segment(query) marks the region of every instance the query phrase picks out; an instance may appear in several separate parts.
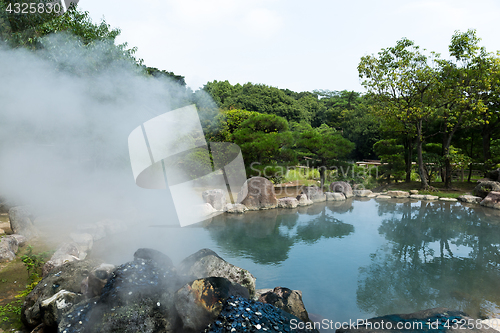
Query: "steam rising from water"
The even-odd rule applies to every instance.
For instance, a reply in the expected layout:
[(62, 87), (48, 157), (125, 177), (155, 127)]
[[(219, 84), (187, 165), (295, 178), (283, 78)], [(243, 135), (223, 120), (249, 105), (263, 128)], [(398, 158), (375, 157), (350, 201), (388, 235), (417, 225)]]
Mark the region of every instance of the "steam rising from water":
[(76, 224), (94, 222), (103, 218), (132, 218), (137, 224), (178, 224), (171, 196), (167, 190), (145, 190), (135, 185), (128, 153), (127, 138), (132, 130), (149, 119), (173, 109), (190, 104), (187, 89), (166, 79), (151, 78), (142, 76), (135, 65), (123, 60), (116, 60), (116, 50), (106, 43), (98, 43), (91, 47), (82, 48), (76, 40), (64, 35), (52, 35), (45, 40), (46, 48), (35, 53), (20, 49), (11, 50), (0, 46), (0, 193), (18, 204), (28, 205), (41, 214), (55, 214), (67, 216), (63, 224), (55, 227), (73, 228)]

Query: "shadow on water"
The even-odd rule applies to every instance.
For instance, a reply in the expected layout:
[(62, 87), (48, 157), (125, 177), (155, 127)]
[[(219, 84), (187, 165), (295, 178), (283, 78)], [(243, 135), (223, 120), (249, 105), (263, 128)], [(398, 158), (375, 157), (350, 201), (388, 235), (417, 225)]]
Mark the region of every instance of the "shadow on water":
[(378, 230), (379, 234), (384, 236), (388, 243), (378, 248), (371, 256), (371, 265), (360, 267), (357, 292), (357, 304), (362, 311), (383, 315), (391, 313), (402, 313), (443, 306), (464, 311), (475, 318), (484, 317), (497, 311), (495, 304), (500, 304), (500, 290), (496, 287), (500, 276), (500, 220), (494, 210), (482, 208), (473, 208), (466, 205), (423, 201), (416, 203), (407, 202), (398, 204), (390, 202), (380, 202), (378, 208), (378, 214), (383, 218)]
[[(291, 209), (276, 209), (261, 211), (248, 212), (244, 214), (224, 214), (213, 218), (208, 228), (209, 233), (213, 240), (225, 251), (251, 259), (256, 263), (265, 265), (278, 264), (288, 259), (289, 252), (295, 243), (302, 242), (308, 244), (312, 244), (323, 238), (341, 238), (354, 232), (353, 225), (345, 223), (333, 217), (331, 213), (327, 212), (327, 206), (321, 204)], [(349, 211), (351, 202), (336, 207), (328, 205), (328, 210), (333, 213), (336, 209)], [(301, 215), (307, 215), (307, 223), (301, 222)]]

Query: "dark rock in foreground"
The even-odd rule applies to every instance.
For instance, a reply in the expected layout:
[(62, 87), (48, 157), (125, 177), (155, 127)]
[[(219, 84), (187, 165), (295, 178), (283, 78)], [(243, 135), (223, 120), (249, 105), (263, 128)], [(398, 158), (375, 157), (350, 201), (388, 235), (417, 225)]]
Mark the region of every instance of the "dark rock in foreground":
[(305, 322), (309, 321), (308, 313), (305, 308), (302, 301), (302, 295), (300, 291), (292, 290), (288, 288), (281, 287), (277, 287), (272, 290), (264, 293), (259, 296), (258, 301), (269, 304), (270, 304), (289, 313), (294, 315), (300, 319)]
[(295, 328), (295, 323), (302, 322), (298, 318), (271, 305), (239, 297), (231, 296), (223, 304), (222, 310), (216, 320), (210, 324), (202, 333), (216, 333), (265, 332), (269, 333), (306, 332), (317, 332), (317, 330), (303, 329)]
[[(151, 249), (139, 249), (134, 255), (134, 260), (117, 267), (88, 260), (70, 262), (54, 269), (43, 279), (27, 297), (22, 309), (23, 323), (36, 332), (83, 333), (199, 333), (220, 316), (224, 308), (232, 305), (226, 301), (238, 297), (243, 304), (257, 304), (249, 299), (251, 291), (255, 292), (255, 278), (247, 271), (226, 262), (214, 252), (208, 249), (201, 250), (185, 259), (176, 270), (169, 257), (158, 251)], [(268, 304), (259, 303), (258, 308), (246, 306), (249, 321), (256, 326), (247, 330), (236, 330), (232, 325), (238, 324), (229, 316), (225, 317), (224, 322), (232, 327), (231, 332), (251, 332), (269, 326), (269, 332), (294, 332), (289, 325), (291, 320), (301, 321), (296, 317)], [(290, 303), (281, 294), (283, 309), (287, 310)], [(286, 294), (287, 288), (282, 288), (282, 294)]]

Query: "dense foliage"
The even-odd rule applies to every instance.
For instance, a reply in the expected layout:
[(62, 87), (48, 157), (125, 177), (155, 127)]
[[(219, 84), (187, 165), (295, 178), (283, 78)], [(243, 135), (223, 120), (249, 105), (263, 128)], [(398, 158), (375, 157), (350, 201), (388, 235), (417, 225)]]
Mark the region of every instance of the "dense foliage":
[[(12, 0), (0, 0), (0, 40), (13, 48), (26, 48), (50, 58), (67, 56), (59, 41), (54, 42), (53, 36), (65, 35), (77, 40), (82, 48), (91, 48), (89, 62), (100, 47), (106, 52), (106, 59), (119, 59), (135, 68), (138, 74), (169, 82), (179, 88), (165, 90), (165, 94), (177, 94), (175, 106), (197, 104), (207, 142), (234, 142), (241, 147), (247, 168), (258, 171), (256, 166), (249, 168), (255, 162), (262, 166), (305, 166), (318, 168), (320, 182), (324, 183), (330, 170), (346, 161), (382, 160), (380, 178), (410, 181), (417, 176), (425, 188), (430, 182), (441, 180), (451, 187), (452, 176), (467, 171), (469, 182), (474, 170), (485, 172), (500, 163), (500, 55), (487, 52), (481, 45), (475, 31), (457, 32), (452, 36), (449, 48), (451, 59), (442, 59), (437, 53), (428, 53), (406, 37), (398, 41), (395, 46), (382, 49), (377, 55), (368, 55), (361, 58), (358, 70), (367, 92), (317, 90), (310, 92), (298, 92), (254, 83), (232, 84), (227, 81), (211, 81), (193, 93), (187, 86), (183, 76), (161, 69), (145, 66), (142, 60), (134, 57), (135, 48), (128, 48), (127, 44), (116, 45), (115, 40), (121, 30), (109, 26), (104, 20), (97, 24), (91, 21), (90, 14), (73, 7), (62, 15), (50, 14), (22, 15), (4, 11)], [(96, 72), (107, 65), (107, 61), (93, 59)], [(69, 67), (57, 70), (75, 70)], [(90, 75), (93, 73), (76, 73), (80, 75)]]

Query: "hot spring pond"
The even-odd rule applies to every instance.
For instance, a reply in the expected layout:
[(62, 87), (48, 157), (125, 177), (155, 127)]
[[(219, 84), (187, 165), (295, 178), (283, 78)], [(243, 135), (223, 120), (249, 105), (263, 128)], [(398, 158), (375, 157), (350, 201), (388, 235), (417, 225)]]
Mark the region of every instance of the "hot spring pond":
[[(500, 313), (500, 289), (498, 285), (500, 278), (500, 212), (489, 208), (473, 207), (458, 203), (397, 200), (360, 201), (351, 199), (344, 202), (328, 202), (295, 209), (278, 209), (234, 215), (226, 214), (218, 216), (200, 226), (177, 228), (148, 227), (130, 235), (144, 247), (153, 247), (166, 253), (177, 263), (185, 257), (203, 248), (210, 248), (230, 263), (249, 270), (257, 279), (257, 288), (272, 288), (279, 286), (302, 290), (304, 302), (309, 313), (335, 321), (345, 321), (395, 313), (407, 313), (441, 306), (464, 311), (477, 318)], [(108, 251), (108, 261), (119, 264), (131, 259), (138, 242), (129, 242), (134, 245), (121, 252), (120, 258)]]

